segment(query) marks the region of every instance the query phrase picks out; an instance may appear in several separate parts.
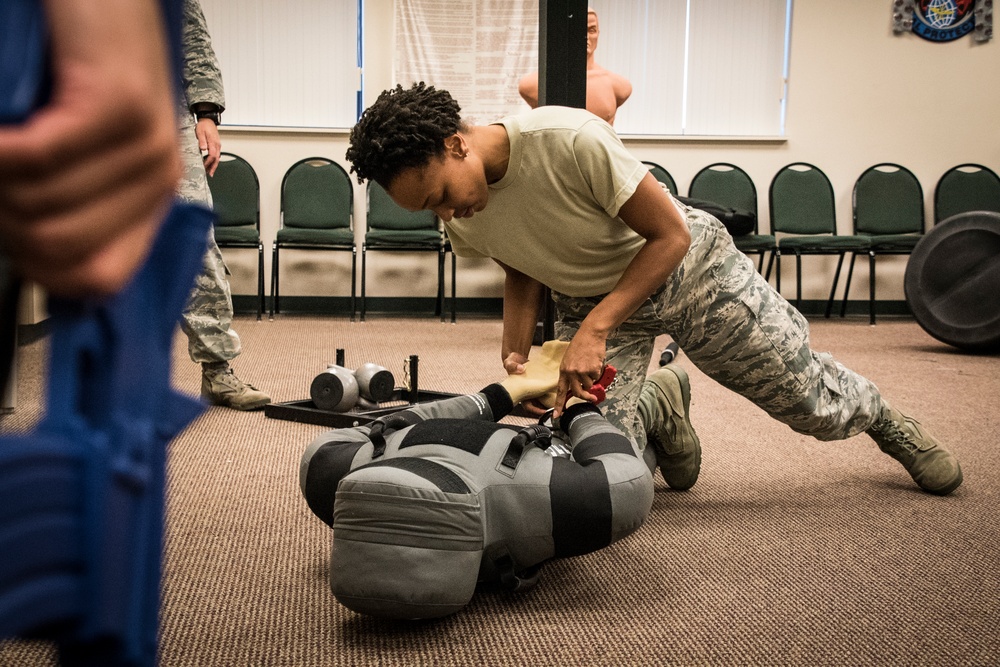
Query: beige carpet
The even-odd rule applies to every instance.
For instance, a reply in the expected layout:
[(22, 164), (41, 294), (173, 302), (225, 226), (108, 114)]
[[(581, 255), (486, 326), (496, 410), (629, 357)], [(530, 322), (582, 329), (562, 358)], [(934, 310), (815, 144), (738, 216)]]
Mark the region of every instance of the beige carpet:
[[(457, 665), (1000, 665), (1000, 449), (1000, 358), (962, 354), (933, 340), (910, 320), (812, 322), (813, 345), (874, 380), (892, 402), (917, 416), (960, 456), (967, 481), (954, 495), (942, 499), (919, 492), (899, 465), (881, 453), (865, 435), (840, 443), (823, 443), (795, 434), (699, 373), (682, 354), (678, 362), (691, 371), (694, 421), (705, 449), (701, 479), (689, 493), (670, 492), (658, 477), (653, 511), (639, 533), (596, 554), (548, 564), (537, 587), (522, 596), (484, 589), (464, 611), (438, 622), (392, 623), (359, 616), (336, 603), (327, 586), (330, 530), (311, 515), (297, 489), (297, 464), (303, 448), (322, 428), (212, 407), (171, 445), (161, 664), (167, 666)], [(455, 324), (371, 316), (368, 322), (285, 316), (273, 322), (237, 319), (245, 353), (234, 363), (237, 373), (284, 402), (308, 398), (309, 382), (344, 347), (348, 367), (371, 361), (390, 368), (400, 383), (407, 356), (419, 355), (421, 389), (469, 392), (499, 378), (499, 321), (465, 320)], [(0, 420), (3, 430), (28, 428), (36, 417), (46, 340), (23, 346), (19, 411)], [(0, 646), (0, 665), (24, 667), (53, 664), (45, 646), (16, 643)], [(199, 377), (179, 336), (175, 350), (175, 385), (195, 393)]]

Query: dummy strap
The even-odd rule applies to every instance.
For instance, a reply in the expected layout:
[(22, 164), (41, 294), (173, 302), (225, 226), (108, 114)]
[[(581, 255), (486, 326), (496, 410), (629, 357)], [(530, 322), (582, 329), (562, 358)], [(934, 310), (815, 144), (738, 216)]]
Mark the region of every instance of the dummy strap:
[(540, 424), (534, 424), (523, 428), (512, 438), (500, 464), (509, 468), (516, 468), (525, 448), (529, 446), (536, 446), (544, 450), (551, 444), (552, 432), (548, 426)]
[(372, 458), (376, 459), (384, 455), (386, 448), (385, 433), (402, 429), (422, 422), (424, 418), (411, 411), (405, 410), (374, 421), (370, 424), (370, 430), (368, 436), (374, 447)]

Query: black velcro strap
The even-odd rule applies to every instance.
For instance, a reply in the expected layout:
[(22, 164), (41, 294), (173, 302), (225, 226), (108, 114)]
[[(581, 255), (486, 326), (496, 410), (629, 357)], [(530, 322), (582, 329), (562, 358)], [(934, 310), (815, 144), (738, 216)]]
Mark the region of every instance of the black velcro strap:
[(351, 463), (359, 449), (367, 443), (351, 441), (348, 442), (332, 442), (324, 444), (315, 452), (310, 460), (306, 476), (305, 490), (304, 494), (308, 505), (315, 515), (332, 527), (335, 496), (339, 482), (350, 470)]
[(610, 454), (624, 454), (636, 456), (630, 442), (623, 434), (617, 433), (604, 432), (595, 434), (582, 440), (574, 445), (573, 458), (583, 465), (591, 464), (591, 460), (599, 456)]
[(604, 466), (601, 461), (594, 461), (585, 466), (566, 459), (554, 458), (550, 482), (551, 509), (553, 526), (552, 533), (556, 557), (568, 557), (589, 553), (611, 544), (612, 534), (612, 507), (609, 484)]
[(601, 415), (600, 409), (594, 404), (587, 402), (582, 403), (576, 403), (566, 408), (559, 420), (561, 424), (566, 425), (570, 424), (576, 417), (586, 413), (594, 412)]
[(513, 409), (513, 404), (508, 391), (500, 384), (494, 383), (482, 389), (481, 393), (485, 396), (490, 407), (493, 420), (498, 421), (509, 414)]
[(416, 425), (407, 432), (399, 446), (400, 450), (410, 446), (427, 445), (443, 445), (456, 448), (476, 456), (480, 455), (486, 443), (498, 430), (517, 428), (516, 426), (476, 420), (447, 418), (438, 418), (428, 420)]
[(361, 466), (357, 470), (381, 467), (390, 467), (406, 471), (416, 475), (430, 482), (443, 492), (450, 493), (471, 493), (470, 489), (462, 478), (452, 470), (442, 465), (430, 460), (413, 457), (397, 457), (374, 462)]

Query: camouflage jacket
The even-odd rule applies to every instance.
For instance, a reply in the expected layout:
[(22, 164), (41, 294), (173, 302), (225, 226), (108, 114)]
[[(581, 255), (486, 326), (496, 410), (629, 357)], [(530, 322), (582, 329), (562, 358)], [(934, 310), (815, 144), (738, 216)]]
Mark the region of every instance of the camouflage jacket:
[(182, 31), (182, 45), (184, 56), (182, 79), (184, 101), (182, 105), (184, 112), (189, 113), (193, 105), (203, 102), (213, 103), (221, 110), (225, 109), (225, 101), (222, 77), (218, 61), (212, 46), (204, 14), (198, 0), (184, 0), (184, 11)]

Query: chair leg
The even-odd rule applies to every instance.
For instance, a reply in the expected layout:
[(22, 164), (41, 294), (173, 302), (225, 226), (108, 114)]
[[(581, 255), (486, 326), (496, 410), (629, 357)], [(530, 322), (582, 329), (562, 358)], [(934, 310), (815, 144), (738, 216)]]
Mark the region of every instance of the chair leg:
[(758, 267), (757, 269), (759, 274), (763, 275), (763, 263), (764, 259), (765, 251), (760, 251), (759, 254)]
[(363, 244), (362, 249), (361, 295), (360, 321), (364, 322), (366, 318), (366, 253), (367, 253), (365, 244)]
[(456, 324), (456, 308), (457, 304), (456, 293), (456, 257), (454, 252), (452, 252), (451, 263), (451, 300), (452, 304), (451, 309), (451, 323)]
[(263, 247), (263, 243), (258, 243), (258, 300), (257, 319), (259, 322), (262, 318), (262, 314), (264, 309), (264, 279), (263, 274), (264, 270)]
[(773, 251), (772, 258), (775, 262), (776, 276), (776, 290), (780, 296), (781, 290), (781, 255), (780, 250), (781, 249)]
[(836, 289), (838, 284), (843, 262), (845, 257), (845, 252), (839, 253), (839, 258), (830, 294), (825, 312), (825, 318), (828, 319), (831, 317), (833, 304), (834, 302)]
[(771, 254), (768, 261), (767, 268), (765, 274), (765, 281), (769, 281), (772, 270), (772, 266), (775, 260), (775, 256), (777, 249), (771, 251)]
[(852, 252), (852, 256), (847, 277), (842, 304), (841, 313), (840, 315), (842, 319), (846, 316), (846, 312), (848, 300), (849, 291), (852, 279), (853, 271), (857, 254), (856, 252)]
[(875, 275), (875, 257), (876, 253), (873, 251), (869, 251), (870, 270), (869, 271), (870, 293), (870, 324), (873, 325), (876, 323), (875, 308), (875, 292), (876, 288)]
[(801, 254), (798, 252), (795, 253), (796, 261), (796, 309), (801, 312), (801, 300), (802, 286), (801, 277), (802, 273), (801, 266)]
[(278, 278), (279, 268), (278, 264), (279, 256), (279, 251), (277, 242), (275, 242), (273, 248), (271, 274), (271, 298), (269, 319), (273, 320), (274, 316), (277, 311), (278, 289)]
[(444, 280), (445, 258), (444, 248), (442, 244), (439, 248), (438, 259), (438, 287), (436, 303), (437, 312), (440, 316), (440, 321), (445, 322), (445, 310), (444, 306), (445, 292)]
[[(351, 297), (350, 301), (351, 307), (351, 322), (355, 321), (356, 304), (355, 300), (356, 290), (356, 278), (357, 274), (356, 270), (357, 256), (356, 246), (352, 248), (352, 266)], [(362, 313), (361, 320), (364, 321), (364, 260), (365, 256), (364, 251), (364, 246), (363, 244), (362, 261), (363, 265), (362, 278)]]

